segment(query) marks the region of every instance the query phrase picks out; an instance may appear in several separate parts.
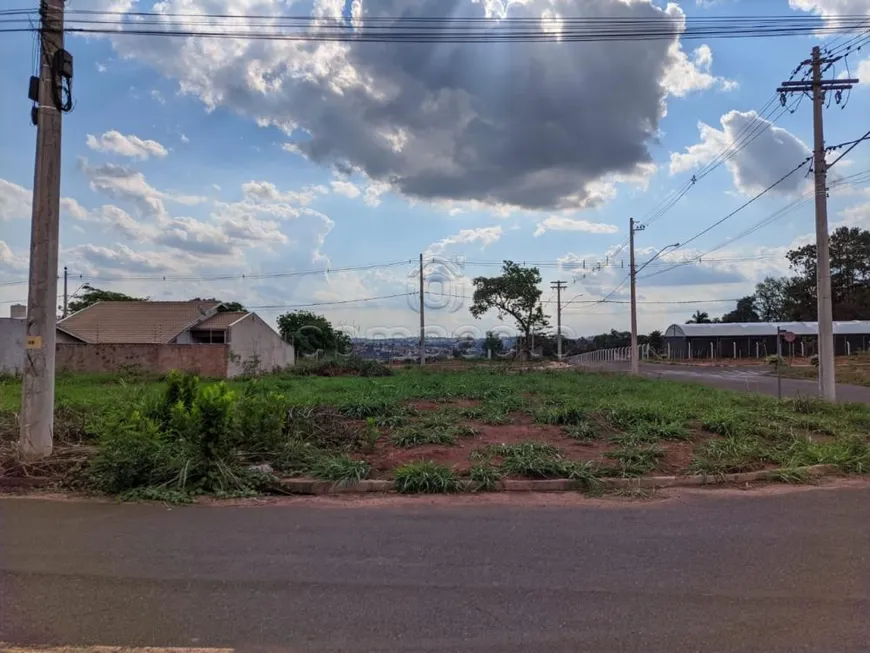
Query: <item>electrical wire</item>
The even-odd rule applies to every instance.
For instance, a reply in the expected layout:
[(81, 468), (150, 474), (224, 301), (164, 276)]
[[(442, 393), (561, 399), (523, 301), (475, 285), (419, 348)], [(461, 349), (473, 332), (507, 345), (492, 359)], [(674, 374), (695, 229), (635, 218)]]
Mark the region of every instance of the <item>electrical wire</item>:
[[(154, 12), (116, 12), (68, 9), (67, 14), (68, 33), (212, 38), (233, 38), (258, 40), (332, 41), (425, 43), (568, 42), (735, 38), (755, 38), (827, 33), (849, 33), (866, 28), (866, 18), (862, 16), (842, 15), (828, 17), (783, 15), (765, 16), (690, 17), (679, 20), (664, 14), (654, 17), (561, 17), (551, 24), (538, 18), (415, 17), (411, 16), (385, 17), (366, 16), (352, 19), (308, 16), (204, 14), (177, 14)], [(26, 21), (28, 14), (7, 12), (0, 20), (1, 32), (28, 31), (29, 27), (5, 27)], [(233, 25), (233, 21), (246, 21), (245, 30)]]

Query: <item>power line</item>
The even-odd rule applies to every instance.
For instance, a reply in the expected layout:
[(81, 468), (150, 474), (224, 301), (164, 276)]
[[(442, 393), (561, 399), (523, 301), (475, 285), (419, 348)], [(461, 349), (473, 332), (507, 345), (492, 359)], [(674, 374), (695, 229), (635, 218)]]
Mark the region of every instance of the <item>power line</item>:
[[(800, 169), (812, 160), (812, 156), (808, 156), (798, 165), (746, 202), (736, 209), (686, 240), (681, 241), (679, 248), (683, 248), (688, 244), (696, 240), (749, 206), (783, 182)], [(647, 278), (664, 272), (658, 272), (649, 275), (645, 275), (641, 278)]]
[[(865, 16), (837, 15), (828, 17), (783, 15), (765, 16), (686, 17), (679, 20), (664, 14), (654, 17), (564, 17), (551, 21), (536, 18), (416, 17), (410, 16), (392, 17), (328, 18), (313, 16), (203, 14), (177, 14), (153, 12), (107, 12), (69, 9), (69, 33), (153, 36), (193, 38), (226, 38), (260, 40), (389, 42), (413, 43), (584, 42), (650, 40), (781, 37), (805, 34), (847, 34), (866, 29), (868, 24)], [(0, 24), (11, 25), (24, 22), (29, 14), (9, 12), (0, 20)], [(29, 31), (29, 27), (3, 27), (0, 32)], [(244, 31), (232, 22), (248, 22)]]

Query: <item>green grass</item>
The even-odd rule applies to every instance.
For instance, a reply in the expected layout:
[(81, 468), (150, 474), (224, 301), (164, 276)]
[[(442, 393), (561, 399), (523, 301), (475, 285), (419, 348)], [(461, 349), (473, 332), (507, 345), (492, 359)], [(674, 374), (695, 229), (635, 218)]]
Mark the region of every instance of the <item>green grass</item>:
[(371, 470), (370, 464), (363, 460), (353, 459), (345, 454), (336, 456), (326, 456), (317, 461), (312, 468), (312, 474), (315, 478), (349, 484), (358, 482), (368, 477)]
[(399, 492), (408, 494), (429, 493), (450, 493), (460, 491), (461, 483), (453, 471), (449, 468), (431, 461), (420, 461), (405, 464), (394, 470), (395, 489)]
[(495, 489), (497, 484), (503, 476), (503, 472), (499, 468), (488, 463), (482, 463), (471, 467), (469, 474), (470, 479), (475, 485), (477, 491), (491, 491)]
[(605, 455), (617, 462), (617, 466), (610, 471), (622, 477), (631, 477), (642, 476), (655, 470), (660, 460), (664, 455), (664, 451), (658, 445), (626, 446), (610, 451)]
[(390, 441), (396, 446), (403, 447), (409, 447), (438, 444), (443, 445), (454, 445), (456, 442), (456, 436), (449, 430), (442, 428), (429, 428), (419, 425), (413, 425), (402, 429), (396, 432), (390, 437)]
[[(88, 467), (90, 474), (100, 472), (104, 490), (116, 493), (142, 487), (161, 487), (173, 492), (196, 485), (197, 491), (246, 491), (255, 485), (242, 472), (245, 465), (268, 463), (282, 476), (309, 475), (324, 457), (361, 458), (390, 436), (404, 446), (437, 443), (447, 445), (475, 434), (469, 423), (506, 424), (524, 412), (540, 424), (559, 425), (567, 435), (583, 443), (610, 435), (620, 457), (614, 460), (621, 473), (636, 474), (658, 459), (650, 452), (663, 441), (697, 439), (691, 471), (717, 474), (776, 465), (792, 468), (819, 463), (833, 464), (848, 474), (869, 472), (870, 405), (828, 404), (808, 397), (778, 402), (773, 398), (672, 381), (572, 371), (520, 370), (509, 365), (483, 363), (462, 371), (415, 367), (384, 377), (331, 377), (277, 374), (254, 381), (228, 380), (220, 393), (203, 404), (220, 420), (217, 440), (202, 437), (199, 412), (154, 411), (166, 395), (166, 379), (133, 374), (59, 375), (56, 382), (56, 442), (96, 444), (106, 451), (96, 468)], [(552, 446), (533, 442), (517, 448), (473, 453), (480, 463), (498, 457), (501, 472), (538, 478), (586, 474)], [(0, 441), (11, 442), (18, 438), (21, 380), (0, 376)], [(465, 410), (445, 405), (438, 411), (413, 411), (408, 405), (421, 400), (444, 402), (463, 399), (481, 403)], [(202, 388), (217, 386), (215, 381), (203, 380)], [(131, 419), (136, 410), (149, 419)]]
[(595, 428), (588, 421), (582, 420), (577, 423), (564, 426), (563, 430), (567, 436), (572, 438), (580, 442), (587, 443), (596, 440), (599, 436)]

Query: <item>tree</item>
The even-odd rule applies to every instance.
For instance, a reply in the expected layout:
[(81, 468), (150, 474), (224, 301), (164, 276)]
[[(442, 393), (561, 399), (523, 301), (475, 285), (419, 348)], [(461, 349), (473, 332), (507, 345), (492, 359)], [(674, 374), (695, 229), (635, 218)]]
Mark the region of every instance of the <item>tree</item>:
[(661, 331), (655, 330), (648, 335), (647, 342), (650, 348), (655, 351), (660, 351), (664, 349), (665, 343), (663, 335)]
[(504, 344), (502, 340), (498, 335), (491, 331), (487, 331), (483, 345), (484, 355), (488, 351), (492, 352), (492, 355), (496, 355), (502, 352), (504, 348)]
[(693, 315), (691, 319), (686, 322), (688, 324), (693, 324), (712, 323), (708, 313), (697, 310)]
[(352, 346), (351, 339), (347, 334), (336, 330), (326, 318), (308, 311), (294, 311), (279, 316), (277, 322), (281, 336), (284, 340), (293, 344), (297, 353), (306, 354), (312, 354), (319, 351), (330, 353), (350, 353)]
[(218, 308), (218, 313), (227, 312), (246, 312), (246, 310), (240, 302), (223, 302), (215, 298), (202, 298), (196, 297), (191, 301), (207, 301), (220, 302), (221, 304)]
[(787, 280), (783, 278), (766, 277), (763, 281), (756, 285), (755, 300), (755, 307), (761, 321), (766, 322), (781, 322), (787, 319), (785, 311), (786, 303), (786, 290)]
[(511, 261), (504, 261), (501, 275), (497, 277), (478, 277), (473, 279), (474, 291), (472, 304), (470, 310), (472, 316), (478, 319), (487, 312), (494, 309), (501, 321), (506, 315), (513, 318), (522, 337), (518, 345), (518, 352), (521, 358), (529, 358), (531, 334), (548, 326), (549, 322), (540, 305), (541, 291), (539, 287), (542, 279), (538, 268), (521, 266)]
[(133, 297), (122, 293), (94, 288), (94, 287), (85, 283), (77, 293), (78, 297), (68, 302), (68, 309), (70, 313), (74, 313), (90, 306), (98, 302), (117, 301), (148, 301), (142, 298)]
[(754, 295), (749, 295), (738, 300), (736, 309), (722, 316), (721, 322), (726, 323), (740, 323), (759, 322), (760, 318), (755, 306), (756, 299)]

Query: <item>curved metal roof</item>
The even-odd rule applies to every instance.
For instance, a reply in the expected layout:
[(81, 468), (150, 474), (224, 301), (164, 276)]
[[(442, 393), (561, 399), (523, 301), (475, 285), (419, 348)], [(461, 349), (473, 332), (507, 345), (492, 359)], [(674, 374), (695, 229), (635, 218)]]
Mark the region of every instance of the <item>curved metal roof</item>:
[[(756, 337), (775, 336), (777, 327), (794, 333), (799, 336), (817, 336), (817, 322), (784, 322), (778, 323), (760, 322), (758, 323), (718, 323), (688, 324), (671, 324), (664, 333), (665, 337)], [(859, 321), (834, 321), (833, 326), (835, 335), (870, 335), (870, 321)]]

